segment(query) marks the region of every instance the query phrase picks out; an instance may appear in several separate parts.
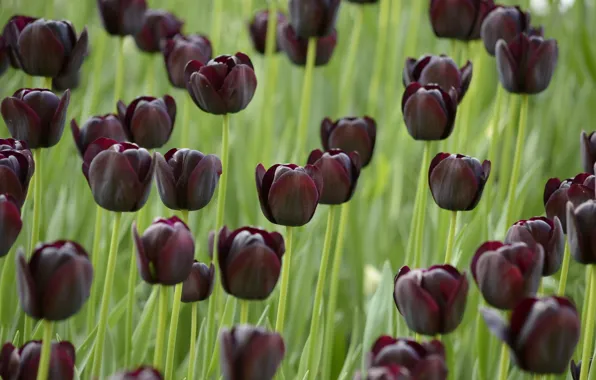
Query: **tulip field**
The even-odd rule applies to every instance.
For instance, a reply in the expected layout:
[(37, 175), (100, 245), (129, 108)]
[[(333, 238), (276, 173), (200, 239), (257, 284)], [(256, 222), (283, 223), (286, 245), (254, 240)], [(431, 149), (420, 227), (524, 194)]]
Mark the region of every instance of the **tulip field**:
[(5, 380), (140, 379), (309, 380), (346, 379), (395, 380), (596, 380), (596, 369), (589, 366), (596, 352), (596, 47), (595, 0), (501, 0), (431, 0), (408, 2), (401, 0), (86, 0), (0, 0), (0, 378)]

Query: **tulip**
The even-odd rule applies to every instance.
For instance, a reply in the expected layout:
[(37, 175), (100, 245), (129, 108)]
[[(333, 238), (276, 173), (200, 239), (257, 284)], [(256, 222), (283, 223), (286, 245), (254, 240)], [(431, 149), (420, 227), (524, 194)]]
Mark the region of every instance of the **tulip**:
[(189, 35), (185, 36), (179, 34), (167, 40), (162, 48), (162, 51), (169, 80), (174, 87), (181, 88), (186, 88), (185, 73), (185, 68), (188, 62), (192, 60), (197, 60), (202, 63), (206, 63), (211, 59), (212, 53), (212, 47), (210, 41), (205, 36), (199, 35)]
[(596, 233), (596, 201), (589, 200), (576, 207), (572, 202), (568, 202), (567, 207), (567, 227), (568, 241), (571, 253), (575, 260), (583, 264), (596, 264), (596, 244), (594, 244), (594, 237)]
[(490, 161), (486, 160), (481, 164), (476, 158), (459, 154), (439, 153), (435, 157), (431, 162), (428, 176), (429, 184), (432, 196), (438, 206), (444, 209), (454, 211), (465, 211), (474, 209), (480, 200), (485, 185), (489, 177), (491, 166)]
[(20, 89), (11, 97), (6, 98), (1, 102), (0, 110), (7, 127), (13, 138), (25, 141), (30, 149), (45, 148), (52, 147), (58, 143), (62, 135), (66, 117), (66, 113), (70, 99), (70, 93), (68, 89), (60, 98), (49, 90), (41, 89)]
[(11, 41), (8, 37), (14, 37), (15, 31), (17, 36), (21, 33), (26, 26), (33, 22), (37, 20), (37, 18), (26, 16), (20, 15), (16, 15), (11, 17), (5, 25), (2, 32), (2, 36), (5, 41), (6, 50), (10, 64), (14, 69), (20, 69), (21, 67), (16, 54), (17, 54), (13, 45), (15, 45), (18, 40)]
[(284, 238), (277, 232), (270, 233), (261, 229), (250, 227), (245, 227), (231, 231), (225, 226), (219, 231), (218, 246), (218, 261), (220, 265), (220, 272), (223, 289), (228, 293), (243, 300), (263, 300), (267, 299), (276, 286), (281, 271), (282, 257), (285, 252)]
[(332, 149), (325, 152), (318, 149), (312, 151), (308, 158), (307, 164), (312, 165), (318, 168), (323, 178), (323, 190), (320, 196), (319, 204), (336, 205), (341, 204), (350, 200), (355, 190), (360, 173), (361, 168), (360, 155), (356, 152), (352, 152), (348, 154), (340, 149)]
[(156, 53), (161, 51), (162, 44), (165, 42), (164, 40), (172, 38), (180, 33), (184, 22), (179, 19), (172, 13), (162, 10), (157, 10), (149, 9), (145, 12), (143, 25), (141, 29), (134, 37), (137, 47), (141, 50), (150, 53)]
[(148, 151), (131, 143), (119, 143), (114, 140), (106, 138), (99, 138), (89, 145), (85, 153), (82, 168), (84, 174), (92, 191), (95, 200), (98, 205), (110, 211), (121, 212), (134, 212), (142, 208), (146, 202), (150, 193), (155, 161)]
[(152, 367), (142, 366), (132, 371), (128, 371), (117, 373), (111, 376), (108, 380), (162, 380), (163, 378), (160, 372)]
[(220, 334), (221, 348), (221, 354), (220, 361), (224, 380), (233, 380), (237, 379), (250, 380), (269, 380), (273, 378), (285, 354), (285, 347), (283, 339), (279, 333), (269, 332), (262, 328), (248, 325), (234, 326), (230, 329), (224, 328)]
[(19, 235), (22, 228), (22, 223), (19, 206), (14, 198), (10, 195), (4, 194), (0, 194), (0, 258), (7, 255)]
[(26, 142), (18, 140), (12, 138), (2, 139), (0, 137), (0, 151), (15, 150), (24, 155), (25, 155), (29, 163), (30, 174), (30, 178), (33, 174), (35, 167), (32, 153), (29, 148)]
[(182, 296), (181, 301), (186, 303), (202, 301), (208, 298), (211, 294), (213, 290), (215, 271), (213, 264), (207, 265), (194, 260), (190, 273), (186, 280), (184, 280), (182, 290)]
[(366, 167), (370, 162), (373, 156), (376, 139), (376, 124), (375, 120), (367, 116), (359, 118), (353, 117), (347, 117), (333, 121), (326, 117), (322, 122), (320, 131), (322, 143), (325, 150), (336, 149), (340, 149), (346, 152), (351, 152), (355, 151), (359, 154), (363, 167)]
[(552, 39), (544, 40), (540, 37), (536, 36), (529, 36), (525, 33), (521, 33), (508, 43), (503, 40), (499, 40), (496, 45), (496, 51), (497, 67), (500, 81), (505, 90), (512, 93), (535, 94), (542, 92), (547, 88), (550, 82), (556, 66), (558, 58), (558, 46), (556, 40)]
[(334, 29), (340, 4), (340, 0), (290, 0), (288, 8), (290, 21), (297, 35), (302, 38), (307, 39), (313, 37), (325, 37), (332, 33)]
[(567, 371), (568, 366), (580, 336), (580, 321), (576, 308), (568, 299), (559, 297), (545, 297), (543, 298), (526, 298), (517, 305), (513, 311), (508, 325), (495, 310), (481, 309), (484, 319), (492, 333), (510, 347), (513, 358), (520, 369), (537, 374), (562, 374)]
[[(255, 14), (249, 25), (249, 32), (254, 47), (256, 51), (262, 54), (265, 54), (266, 41), (267, 37), (267, 29), (269, 17), (269, 11), (266, 9), (260, 11)], [(276, 27), (278, 27), (281, 23), (286, 21), (286, 17), (281, 11), (276, 13), (277, 18)], [(278, 40), (274, 49), (274, 52), (279, 52), (281, 48)]]
[(486, 16), (496, 6), (492, 0), (458, 0), (454, 1), (448, 0), (431, 0), (430, 7), (430, 18), (433, 30), (436, 36), (440, 38), (447, 38), (465, 41), (476, 40), (480, 38), (481, 26)]
[(458, 96), (456, 91), (453, 87), (447, 92), (437, 85), (429, 85), (423, 86), (416, 82), (412, 82), (406, 87), (402, 100), (402, 112), (407, 129), (410, 135), (416, 140), (443, 140), (450, 136), (454, 126), (458, 101)]
[(280, 225), (291, 226), (302, 226), (309, 222), (313, 217), (323, 189), (323, 179), (320, 170), (312, 165), (307, 165), (303, 168), (293, 164), (277, 164), (266, 170), (263, 165), (259, 164), (256, 169), (256, 183), (262, 212), (270, 222)]
[(121, 36), (131, 35), (135, 35), (140, 32), (143, 26), (147, 5), (145, 0), (97, 0), (99, 11), (104, 27), (109, 34)]
[(465, 273), (461, 273), (455, 268), (450, 265), (436, 265), (426, 269), (416, 269), (412, 270), (407, 266), (402, 267), (395, 278), (394, 295), (394, 300), (399, 312), (404, 318), (409, 329), (417, 333), (427, 335), (447, 334), (455, 330), (462, 321), (465, 309), (468, 289), (468, 281)]
[(539, 243), (532, 247), (520, 242), (506, 244), (496, 241), (490, 241), (481, 245), (476, 252), (472, 260), (471, 269), (473, 277), (487, 303), (492, 306), (504, 310), (511, 310), (524, 298), (534, 295), (540, 286), (541, 276), (543, 272), (544, 254), (543, 248)]
[(557, 178), (551, 178), (546, 182), (543, 199), (547, 217), (550, 219), (559, 218), (564, 232), (567, 232), (567, 202), (571, 201), (575, 207), (587, 201), (595, 198), (595, 186), (596, 178), (593, 174), (581, 173), (576, 176), (562, 181)]
[[(10, 343), (6, 343), (2, 348), (0, 359), (0, 377), (5, 380), (16, 380), (35, 379), (37, 375), (40, 358), (41, 348), (41, 341), (29, 341), (20, 348), (15, 347)], [(50, 366), (48, 376), (48, 380), (72, 380), (74, 377), (75, 353), (75, 348), (70, 342), (63, 341), (52, 343), (50, 361)]]
[[(289, 22), (285, 21), (280, 23), (278, 27), (278, 42), (281, 48), (286, 54), (292, 63), (301, 66), (305, 66), (307, 58), (308, 39), (302, 38), (297, 35), (293, 27)], [(314, 66), (322, 66), (327, 64), (331, 59), (337, 43), (337, 31), (334, 29), (329, 35), (323, 37), (317, 38), (316, 44), (315, 61)]]
[(30, 151), (28, 154), (23, 151), (10, 149), (8, 150), (0, 150), (0, 194), (6, 194), (13, 198), (20, 210), (27, 196), (28, 188), (29, 184), (34, 172), (34, 165), (33, 160), (29, 161), (30, 155)]
[(189, 277), (192, 268), (194, 255), (194, 240), (192, 234), (186, 224), (178, 218), (179, 217), (174, 216), (168, 219), (158, 218), (145, 231), (140, 237), (135, 223), (133, 226), (133, 234), (136, 248), (138, 268), (143, 280), (150, 284), (175, 285), (183, 282)]
[(192, 60), (186, 65), (185, 72), (186, 87), (195, 104), (202, 110), (211, 114), (222, 115), (230, 113), (236, 113), (246, 108), (254, 96), (257, 84), (257, 80), (251, 60), (247, 55), (238, 52), (234, 55), (221, 55), (211, 60), (205, 65), (197, 60)]
[(459, 68), (453, 59), (445, 55), (436, 56), (432, 55), (426, 55), (417, 60), (413, 58), (407, 58), (404, 68), (403, 75), (403, 82), (406, 87), (414, 82), (418, 82), (421, 86), (432, 85), (439, 85), (445, 92), (450, 93), (452, 87), (457, 91), (457, 101), (460, 103), (466, 93), (471, 81), (473, 72), (473, 67), (471, 62), (467, 61), (465, 65)]
[(495, 48), (498, 40), (503, 39), (507, 44), (521, 33), (529, 31), (530, 25), (530, 16), (529, 12), (524, 12), (517, 6), (512, 7), (502, 6), (498, 6), (488, 14), (482, 24), (480, 33), (485, 47), (488, 53), (493, 56), (495, 55)]
[(102, 137), (111, 139), (120, 142), (124, 142), (128, 140), (128, 136), (119, 118), (114, 114), (107, 114), (100, 116), (93, 116), (85, 122), (80, 129), (75, 119), (71, 119), (71, 129), (73, 138), (81, 156), (84, 157), (84, 154), (88, 146), (97, 139)]
[(412, 380), (409, 371), (404, 367), (396, 365), (388, 365), (386, 366), (374, 367), (367, 370), (366, 374), (366, 378), (362, 378), (362, 373), (359, 371), (355, 373), (353, 380), (364, 380), (362, 379), (371, 380)]
[(594, 165), (596, 162), (596, 132), (592, 132), (588, 134), (584, 131), (581, 132), (580, 144), (581, 154), (584, 171), (589, 173), (594, 171)]
[(166, 94), (163, 98), (156, 98), (148, 96), (139, 97), (134, 100), (127, 106), (121, 101), (118, 102), (118, 112), (124, 128), (131, 138), (133, 142), (146, 149), (153, 149), (161, 147), (168, 141), (173, 130), (176, 116), (176, 104), (174, 98)]
[(17, 347), (10, 343), (5, 343), (0, 351), (0, 378), (7, 380), (14, 380), (18, 379), (20, 363), (20, 356), (19, 351)]
[(9, 56), (9, 50), (8, 52), (9, 47), (7, 42), (6, 42), (4, 37), (0, 34), (0, 77), (8, 68), (10, 63)]

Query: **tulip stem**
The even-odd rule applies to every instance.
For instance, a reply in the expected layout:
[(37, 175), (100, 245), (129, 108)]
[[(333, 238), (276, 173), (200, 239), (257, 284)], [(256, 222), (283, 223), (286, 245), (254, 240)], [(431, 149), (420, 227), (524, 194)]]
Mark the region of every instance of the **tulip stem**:
[(586, 328), (584, 338), (582, 357), (582, 363), (584, 367), (582, 371), (580, 371), (580, 380), (588, 380), (590, 358), (592, 353), (592, 347), (594, 339), (594, 324), (593, 322), (596, 317), (596, 270), (593, 264), (589, 266), (590, 276), (590, 284), (589, 291), (586, 291), (584, 301), (584, 307), (588, 307), (587, 312), (586, 320), (588, 323), (584, 325)]
[(246, 324), (248, 323), (249, 311), (249, 302), (246, 300), (241, 300), (239, 301), (240, 305), (240, 324)]
[(165, 332), (167, 324), (167, 315), (168, 309), (167, 304), (168, 296), (167, 292), (169, 288), (164, 285), (159, 285), (159, 306), (157, 326), (156, 340), (154, 353), (153, 364), (154, 368), (161, 370), (162, 368), (163, 353), (165, 338)]
[(287, 303), (287, 298), (289, 285), (289, 281), (292, 255), (292, 239), (293, 231), (292, 227), (288, 226), (286, 228), (286, 235), (285, 239), (286, 249), (284, 256), (282, 265), (281, 280), (279, 300), (276, 320), (275, 331), (283, 333), (284, 322)]
[[(495, 162), (495, 156), (497, 148), (497, 145), (500, 128), (500, 119), (501, 105), (504, 91), (502, 86), (498, 85), (496, 99), (494, 104), (493, 113), (489, 125), (488, 137), (490, 141), (488, 154), (488, 158), (491, 163)], [(491, 215), (493, 197), (489, 195), (483, 202), (486, 211), (485, 214), (487, 218)], [(488, 179), (487, 182), (496, 176), (493, 176)], [(488, 225), (487, 230), (491, 227)], [(494, 179), (492, 179), (493, 183)]]
[(445, 264), (450, 264), (453, 254), (454, 243), (457, 223), (458, 213), (457, 211), (452, 211), (448, 236), (446, 253), (445, 258)]
[(477, 312), (476, 321), (476, 328), (475, 333), (476, 343), (476, 347), (478, 358), (478, 369), (477, 374), (479, 380), (487, 380), (488, 355), (487, 354), (489, 349), (488, 344), (489, 339), (487, 337), (486, 328), (483, 322), (482, 314), (479, 312)]
[(425, 141), (423, 157), (417, 191), (420, 193), (420, 203), (417, 210), (418, 216), (416, 229), (415, 264), (415, 268), (420, 268), (421, 263), (423, 248), (424, 226), (426, 214), (426, 207), (428, 191), (425, 185), (425, 179), (427, 174), (430, 157), (430, 141)]
[[(101, 240), (101, 230), (103, 218), (103, 209), (98, 205), (96, 208), (96, 216), (95, 221), (94, 236), (91, 254), (92, 266), (94, 271), (98, 271), (100, 254), (99, 251), (99, 247)], [(92, 331), (95, 326), (96, 314), (96, 308), (98, 289), (97, 285), (99, 276), (97, 276), (92, 287), (87, 310), (87, 331)]]
[(189, 361), (187, 379), (194, 379), (196, 350), (197, 330), (198, 308), (198, 302), (193, 302), (191, 305), (191, 331), (189, 353)]
[(374, 74), (370, 82), (368, 93), (367, 114), (376, 116), (379, 107), (378, 98), (380, 83), (384, 73), (383, 68), (386, 60), (385, 58), (387, 50), (388, 27), (390, 10), (390, 0), (380, 0), (378, 19), (378, 31), (376, 41), (374, 64), (373, 72)]
[(213, 4), (212, 13), (212, 20), (213, 20), (211, 32), (211, 39), (214, 49), (221, 49), (220, 42), (221, 29), (223, 13), (223, 0), (214, 0)]
[(509, 353), (508, 346), (504, 343), (503, 342), (501, 349), (500, 361), (499, 366), (499, 380), (507, 380), (508, 375), (509, 363)]
[(406, 56), (410, 56), (415, 54), (415, 50), (418, 45), (418, 38), (420, 27), (420, 20), (423, 19), (421, 15), (423, 7), (427, 3), (423, 1), (415, 1), (413, 4), (413, 10), (409, 18), (412, 23), (411, 25), (408, 25), (408, 38), (406, 39), (405, 54)]
[(174, 361), (174, 356), (176, 343), (177, 331), (178, 326), (180, 309), (181, 305), (182, 289), (183, 284), (179, 282), (175, 287), (172, 311), (170, 323), (168, 346), (167, 347), (166, 364), (165, 379), (173, 379)]
[(37, 376), (37, 380), (47, 380), (49, 372), (50, 365), (51, 349), (52, 343), (53, 325), (53, 321), (44, 320), (44, 333), (43, 337), (40, 357)]
[(516, 96), (510, 96), (508, 104), (505, 109), (509, 112), (509, 118), (505, 128), (502, 147), (501, 158), (501, 163), (499, 173), (499, 180), (498, 197), (495, 203), (500, 205), (504, 204), (507, 195), (508, 179), (510, 179), (511, 169), (511, 152), (512, 148), (511, 146), (513, 141), (515, 128), (515, 118), (517, 117), (518, 97)]
[(562, 266), (557, 295), (560, 296), (564, 296), (565, 293), (569, 267), (570, 261), (570, 250), (568, 241), (566, 240)]
[(189, 135), (190, 113), (190, 109), (192, 105), (192, 101), (190, 95), (186, 94), (185, 93), (184, 100), (182, 126), (181, 138), (180, 147), (188, 147), (192, 145), (189, 142)]
[(356, 4), (350, 8), (354, 11), (354, 15), (350, 40), (350, 46), (344, 62), (344, 72), (340, 79), (339, 104), (339, 110), (340, 116), (345, 115), (349, 113), (351, 97), (354, 91), (350, 91), (349, 84), (353, 82), (354, 71), (356, 58), (358, 54), (359, 42), (361, 35), (364, 13), (364, 7), (359, 4)]
[(124, 37), (120, 37), (118, 44), (118, 53), (116, 70), (114, 88), (114, 98), (116, 102), (120, 99), (122, 91), (124, 71), (124, 41), (125, 41)]
[(301, 99), (300, 112), (299, 117), (296, 150), (294, 157), (296, 158), (303, 153), (308, 130), (308, 125), (310, 114), (310, 109), (313, 75), (313, 71), (316, 57), (317, 39), (315, 36), (308, 39), (306, 64), (305, 68)]
[[(591, 286), (591, 272), (590, 267), (588, 264), (585, 269), (585, 284), (584, 297), (587, 297), (589, 290)], [(582, 308), (581, 321), (581, 326), (586, 326), (587, 309), (587, 303), (584, 299), (584, 303)], [(580, 341), (578, 347), (579, 350), (583, 349), (583, 338), (585, 335), (585, 330), (586, 329), (582, 328), (582, 333)]]
[(335, 222), (336, 206), (329, 207), (327, 224), (320, 266), (316, 288), (314, 303), (311, 320), (308, 350), (308, 359), (306, 367), (309, 371), (309, 379), (315, 379), (318, 375), (318, 362), (316, 359), (317, 353), (316, 346), (318, 341), (320, 321), (320, 316), (323, 299), (330, 252), (331, 244)]

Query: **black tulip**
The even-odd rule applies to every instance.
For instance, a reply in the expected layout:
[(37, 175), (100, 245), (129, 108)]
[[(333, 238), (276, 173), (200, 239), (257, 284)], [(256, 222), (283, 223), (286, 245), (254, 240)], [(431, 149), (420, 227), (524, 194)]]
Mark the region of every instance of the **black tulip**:
[[(254, 16), (249, 25), (249, 32), (254, 47), (256, 51), (262, 54), (265, 54), (269, 19), (269, 11), (266, 9), (257, 12)], [(275, 25), (276, 29), (280, 23), (286, 21), (286, 16), (281, 12), (277, 12)], [(281, 49), (278, 39), (276, 37), (274, 52), (279, 52)]]
[(119, 117), (113, 113), (100, 116), (93, 116), (86, 121), (80, 129), (75, 119), (71, 119), (71, 129), (73, 138), (81, 156), (83, 157), (88, 146), (97, 139), (102, 137), (112, 139), (118, 142), (124, 142), (130, 140), (125, 130)]
[(482, 24), (481, 31), (481, 37), (487, 52), (491, 55), (495, 56), (495, 49), (497, 42), (501, 39), (508, 43), (521, 33), (527, 32), (530, 27), (530, 16), (529, 12), (524, 12), (517, 6), (512, 7), (498, 6), (488, 14)]
[(406, 127), (410, 135), (416, 140), (443, 140), (450, 136), (454, 127), (458, 101), (458, 97), (456, 89), (452, 87), (449, 91), (445, 91), (439, 85), (429, 85), (423, 86), (416, 82), (412, 82), (405, 90), (402, 100), (402, 113)]
[(340, 4), (340, 0), (290, 0), (288, 10), (290, 21), (296, 33), (299, 37), (307, 39), (313, 37), (324, 37), (330, 34), (334, 29)]
[(176, 116), (176, 104), (174, 98), (165, 94), (163, 98), (158, 98), (147, 96), (142, 96), (135, 99), (127, 106), (121, 101), (118, 102), (118, 111), (121, 122), (131, 141), (146, 149), (153, 149), (162, 147), (169, 139), (173, 130)]
[(7, 255), (19, 235), (22, 228), (22, 221), (19, 206), (16, 201), (12, 196), (5, 194), (0, 194), (0, 258)]
[[(286, 21), (279, 24), (278, 31), (278, 41), (281, 48), (286, 54), (292, 63), (301, 66), (306, 65), (307, 55), (308, 39), (299, 37), (296, 33), (293, 27), (289, 22)], [(337, 32), (334, 28), (333, 31), (328, 35), (317, 39), (316, 43), (315, 62), (315, 66), (322, 66), (327, 64), (331, 59), (337, 43)]]
[(173, 14), (164, 10), (159, 9), (159, 10), (150, 9), (145, 12), (143, 27), (134, 37), (137, 46), (140, 50), (151, 53), (155, 53), (160, 52), (165, 40), (172, 38), (180, 33), (184, 22), (179, 19)]
[(584, 131), (582, 131), (580, 137), (580, 146), (582, 162), (583, 167), (584, 171), (588, 173), (593, 172), (596, 161), (596, 132), (592, 132), (588, 134)]
[(147, 5), (145, 0), (97, 0), (100, 15), (104, 26), (107, 32), (112, 35), (124, 36), (137, 34), (142, 28)]
[(204, 64), (210, 60), (212, 55), (212, 47), (210, 41), (206, 36), (198, 35), (182, 35), (180, 34), (166, 40), (163, 46), (162, 51), (167, 72), (170, 82), (174, 87), (181, 88), (186, 88), (185, 73), (185, 68), (188, 62), (192, 60), (197, 60)]
[(358, 152), (363, 165), (361, 166), (366, 167), (372, 159), (376, 140), (376, 135), (377, 129), (375, 120), (367, 116), (362, 117), (346, 117), (333, 121), (329, 118), (322, 119), (320, 131), (322, 145), (325, 150), (336, 149), (340, 149), (346, 152)]
[(356, 188), (361, 168), (361, 162), (358, 152), (353, 152), (347, 153), (339, 149), (334, 149), (324, 152), (318, 149), (312, 151), (307, 160), (307, 164), (317, 167), (321, 173), (323, 180), (323, 189), (318, 203), (322, 204), (335, 205), (344, 203), (350, 200)]
[(207, 265), (196, 260), (194, 260), (190, 273), (186, 280), (183, 283), (181, 301), (186, 303), (202, 301), (206, 299), (211, 295), (215, 281), (215, 269), (213, 264)]

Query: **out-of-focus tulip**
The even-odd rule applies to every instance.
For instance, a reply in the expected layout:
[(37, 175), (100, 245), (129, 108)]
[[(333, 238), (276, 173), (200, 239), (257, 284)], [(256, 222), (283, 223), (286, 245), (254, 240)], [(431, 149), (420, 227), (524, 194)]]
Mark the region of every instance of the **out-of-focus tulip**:
[(582, 130), (580, 138), (580, 147), (581, 151), (582, 163), (584, 171), (589, 173), (594, 171), (594, 165), (596, 162), (596, 132), (592, 132), (588, 134)]
[(376, 124), (375, 120), (367, 116), (362, 117), (346, 117), (333, 121), (327, 117), (322, 121), (320, 131), (322, 144), (325, 150), (336, 149), (340, 149), (346, 152), (351, 152), (355, 151), (359, 153), (363, 168), (370, 163), (373, 155), (376, 139)]
[(583, 203), (578, 206), (574, 206), (573, 202), (568, 202), (567, 207), (567, 232), (570, 251), (575, 260), (583, 264), (596, 264), (596, 201), (590, 200)]
[[(301, 66), (306, 65), (307, 55), (308, 39), (299, 37), (290, 23), (286, 21), (279, 23), (278, 32), (278, 42), (281, 48), (286, 54), (292, 63)], [(316, 43), (315, 62), (315, 66), (319, 66), (326, 65), (331, 59), (337, 43), (337, 32), (334, 28), (333, 31), (328, 35), (317, 39)]]
[(83, 159), (82, 169), (92, 191), (96, 203), (107, 210), (117, 212), (129, 212), (138, 211), (146, 202), (150, 193), (155, 161), (146, 149), (140, 148), (134, 144), (125, 142), (121, 143), (107, 138), (99, 138), (88, 146)]
[(134, 370), (121, 372), (112, 375), (108, 380), (163, 380), (163, 377), (159, 371), (153, 368), (145, 366), (142, 366)]
[[(18, 42), (18, 37), (25, 27), (31, 23), (37, 20), (37, 18), (21, 15), (15, 15), (10, 18), (3, 28), (2, 35), (5, 41), (8, 56), (11, 66), (15, 69), (20, 69), (21, 67), (13, 45)], [(13, 41), (7, 37), (15, 37), (15, 32), (17, 37), (17, 38), (12, 38)]]
[(546, 214), (549, 219), (559, 218), (564, 232), (567, 232), (567, 202), (571, 201), (575, 207), (587, 201), (595, 198), (595, 188), (596, 178), (593, 174), (581, 173), (576, 176), (562, 181), (557, 178), (551, 178), (546, 182), (543, 199), (545, 207)]
[(362, 373), (359, 371), (355, 373), (353, 380), (412, 380), (414, 379), (410, 376), (410, 372), (404, 367), (392, 364), (393, 365), (381, 366), (375, 367), (367, 369), (366, 373), (366, 377), (363, 377)]
[(25, 141), (31, 149), (52, 147), (58, 143), (62, 135), (66, 118), (66, 114), (70, 99), (70, 93), (68, 89), (60, 98), (51, 91), (43, 89), (20, 89), (11, 97), (7, 97), (1, 102), (0, 110), (7, 127), (13, 138)]
[[(269, 11), (266, 9), (257, 12), (254, 16), (249, 25), (249, 32), (254, 47), (256, 51), (262, 54), (265, 54), (268, 22), (269, 18)], [(277, 12), (277, 19), (275, 25), (276, 29), (282, 22), (286, 21), (286, 16), (281, 12)], [(276, 41), (276, 45), (274, 49), (275, 52), (279, 52), (281, 48), (278, 41)]]
[(361, 168), (360, 155), (356, 152), (347, 153), (339, 149), (332, 149), (325, 152), (317, 149), (311, 152), (306, 163), (317, 167), (321, 173), (323, 180), (323, 190), (320, 196), (319, 203), (322, 204), (335, 205), (344, 203), (350, 200), (355, 190), (360, 173)]
[(307, 39), (313, 37), (324, 37), (330, 34), (334, 29), (340, 4), (340, 0), (290, 0), (288, 10), (290, 21), (297, 35), (302, 38)]
[(410, 135), (416, 140), (443, 140), (450, 136), (454, 126), (458, 101), (457, 91), (453, 87), (448, 91), (444, 91), (439, 85), (429, 85), (423, 86), (417, 82), (412, 82), (407, 87), (402, 98), (402, 112), (407, 129)]
[[(41, 341), (29, 341), (23, 345), (20, 349), (9, 343), (4, 344), (0, 356), (0, 377), (5, 380), (27, 380), (36, 378), (41, 354)], [(74, 377), (75, 355), (75, 347), (69, 342), (63, 341), (61, 342), (53, 342), (51, 346), (48, 380), (72, 380)]]
[(170, 137), (174, 127), (176, 112), (176, 104), (174, 98), (166, 94), (163, 98), (158, 98), (147, 96), (138, 97), (131, 102), (128, 107), (121, 101), (118, 102), (118, 112), (124, 128), (134, 143), (146, 149), (153, 149), (161, 147), (166, 144)]
[(465, 211), (474, 209), (480, 200), (485, 185), (489, 177), (491, 166), (490, 161), (486, 160), (481, 164), (476, 158), (459, 154), (439, 153), (435, 157), (431, 162), (429, 169), (428, 180), (432, 196), (438, 206), (446, 210), (459, 211)]
[(143, 27), (134, 37), (137, 46), (140, 50), (151, 53), (156, 53), (161, 51), (162, 45), (165, 43), (165, 39), (169, 39), (181, 33), (181, 29), (184, 23), (172, 13), (159, 9), (158, 10), (150, 9), (145, 12)]
[(78, 243), (61, 240), (52, 243), (38, 244), (28, 264), (24, 253), (21, 249), (17, 258), (17, 282), (20, 301), (22, 309), (32, 318), (58, 321), (66, 319), (77, 313), (89, 297), (93, 276), (93, 269), (87, 253)]
[(103, 137), (111, 139), (120, 142), (124, 142), (128, 140), (128, 136), (119, 117), (114, 114), (108, 114), (100, 116), (93, 116), (86, 121), (80, 129), (75, 119), (71, 119), (71, 129), (73, 138), (81, 156), (83, 156), (88, 146), (97, 139)]
[(181, 88), (186, 88), (185, 75), (185, 68), (188, 62), (192, 60), (196, 60), (205, 63), (211, 59), (212, 53), (212, 47), (210, 42), (207, 37), (200, 35), (189, 35), (185, 36), (179, 34), (165, 41), (162, 51), (169, 80), (174, 87)]
[(469, 284), (465, 272), (461, 273), (455, 268), (449, 265), (436, 265), (426, 269), (416, 269), (412, 270), (407, 266), (402, 267), (395, 278), (394, 295), (394, 300), (399, 312), (404, 318), (409, 329), (417, 333), (427, 335), (447, 334), (455, 330), (463, 320)]
[(275, 224), (290, 226), (302, 226), (309, 222), (313, 217), (323, 189), (323, 179), (320, 170), (312, 165), (307, 165), (303, 168), (293, 164), (276, 164), (267, 170), (260, 163), (256, 169), (256, 183), (262, 212), (268, 220)]
[(529, 36), (525, 33), (521, 33), (508, 43), (503, 40), (499, 40), (496, 44), (495, 51), (500, 82), (506, 91), (513, 93), (536, 94), (543, 91), (548, 87), (554, 72), (558, 59), (558, 46), (556, 40), (552, 39), (545, 40), (537, 36)]
[(481, 37), (487, 52), (491, 55), (495, 56), (495, 48), (498, 40), (502, 39), (507, 43), (513, 40), (519, 33), (527, 32), (530, 27), (530, 14), (521, 10), (519, 6), (510, 7), (502, 6), (498, 6), (488, 14), (482, 24), (481, 31)]
[(135, 223), (133, 226), (133, 234), (136, 247), (138, 268), (143, 280), (150, 284), (173, 285), (184, 282), (190, 275), (193, 263), (194, 253), (194, 240), (192, 234), (186, 224), (178, 218), (179, 217), (174, 216), (168, 219), (158, 218), (144, 232), (140, 237)]
[(0, 194), (0, 258), (6, 256), (15, 242), (22, 228), (22, 223), (19, 206), (14, 198), (10, 195), (4, 194)]
[(431, 0), (430, 7), (430, 18), (433, 30), (436, 36), (440, 38), (447, 38), (467, 41), (479, 39), (480, 37), (481, 26), (488, 13), (495, 8), (494, 0)]
[(9, 48), (8, 44), (5, 39), (1, 34), (0, 37), (0, 77), (8, 68), (10, 63), (8, 50)]
[(221, 348), (221, 357), (220, 361), (224, 380), (235, 380), (239, 379), (248, 380), (269, 380), (273, 378), (285, 354), (285, 347), (283, 339), (279, 333), (269, 332), (262, 328), (248, 325), (234, 326), (230, 329), (224, 328), (220, 334)]
[(27, 156), (23, 152), (15, 150), (0, 150), (0, 194), (6, 194), (14, 199), (20, 210), (27, 196), (29, 183), (34, 171), (34, 167), (33, 160), (29, 161)]
[(17, 380), (18, 378), (20, 362), (20, 357), (18, 348), (11, 343), (5, 343), (2, 347), (0, 354), (0, 378), (7, 380)]
[(30, 174), (29, 177), (32, 177), (35, 167), (32, 153), (29, 148), (26, 142), (24, 141), (17, 140), (13, 138), (9, 138), (5, 139), (0, 139), (0, 151), (15, 150), (22, 154), (26, 156), (29, 163), (29, 170)]
[(209, 266), (196, 260), (194, 260), (190, 273), (186, 280), (183, 282), (182, 295), (181, 301), (186, 303), (202, 301), (208, 298), (212, 292), (215, 279), (215, 270), (213, 264)]
[(542, 298), (526, 298), (517, 305), (512, 314), (508, 325), (496, 310), (480, 309), (491, 332), (511, 348), (512, 356), (520, 369), (537, 374), (562, 374), (566, 372), (570, 361), (580, 337), (580, 321), (576, 308), (568, 299), (559, 297), (546, 297)]
[(97, 0), (100, 15), (104, 26), (107, 32), (112, 35), (124, 36), (129, 35), (135, 35), (140, 32), (143, 26), (147, 5), (145, 0)]

